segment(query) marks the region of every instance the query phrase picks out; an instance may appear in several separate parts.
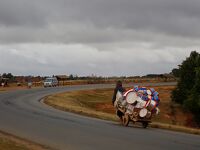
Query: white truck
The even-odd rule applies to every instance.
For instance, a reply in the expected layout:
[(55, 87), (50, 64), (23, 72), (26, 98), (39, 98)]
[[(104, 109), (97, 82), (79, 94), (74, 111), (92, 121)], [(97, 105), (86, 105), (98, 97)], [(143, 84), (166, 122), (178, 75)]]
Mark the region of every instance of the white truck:
[(56, 77), (49, 77), (45, 79), (44, 81), (44, 85), (45, 89), (47, 87), (54, 87), (58, 86), (58, 81)]

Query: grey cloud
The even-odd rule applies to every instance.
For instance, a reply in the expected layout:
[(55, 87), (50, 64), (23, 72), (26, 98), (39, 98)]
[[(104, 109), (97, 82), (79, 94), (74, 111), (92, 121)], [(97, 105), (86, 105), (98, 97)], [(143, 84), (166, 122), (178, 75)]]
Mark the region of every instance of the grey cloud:
[[(24, 28), (31, 31), (33, 26), (39, 29), (34, 29), (36, 33), (45, 30), (45, 32), (52, 32), (47, 29), (51, 25), (65, 24), (66, 25), (75, 23), (78, 27), (87, 26), (87, 32), (82, 35), (82, 32), (76, 32), (68, 33), (68, 30), (73, 30), (73, 26), (68, 26), (67, 31), (63, 30), (63, 34), (59, 37), (76, 36), (73, 41), (78, 43), (81, 37), (89, 38), (91, 34), (96, 34), (97, 39), (93, 38), (97, 42), (101, 42), (101, 33), (97, 31), (107, 32), (108, 29), (112, 29), (117, 32), (129, 29), (130, 30), (141, 32), (146, 31), (156, 33), (154, 34), (161, 33), (171, 36), (183, 36), (189, 38), (199, 38), (200, 34), (199, 26), (200, 20), (200, 2), (196, 0), (187, 1), (189, 0), (122, 0), (80, 0), (37, 0), (33, 1), (21, 0), (16, 1), (8, 0), (7, 1), (1, 0), (0, 3), (0, 24), (14, 30), (20, 29), (19, 26)], [(49, 34), (48, 38), (55, 39), (59, 33)], [(46, 36), (38, 34), (38, 39), (45, 41)], [(33, 33), (26, 36), (32, 37), (29, 39), (34, 39), (34, 33)], [(90, 25), (94, 25), (94, 29), (90, 29)], [(69, 37), (65, 42), (71, 42)], [(104, 38), (110, 38), (105, 35)], [(112, 36), (116, 36), (114, 32)], [(1, 38), (0, 41), (5, 40)], [(52, 43), (52, 40), (48, 41)], [(86, 42), (83, 39), (82, 42)]]
[[(104, 0), (25, 0), (0, 0), (0, 46), (1, 56), (9, 58), (0, 60), (0, 69), (7, 71), (9, 68), (17, 73), (24, 72), (41, 73), (62, 72), (65, 65), (67, 71), (77, 74), (89, 74), (96, 73), (106, 75), (138, 74), (168, 72), (185, 58), (191, 50), (197, 50), (200, 46), (200, 32), (199, 28), (200, 20), (200, 0)], [(49, 48), (54, 53), (55, 57), (63, 59), (55, 60), (48, 54)], [(10, 49), (17, 50), (21, 55), (10, 53)], [(65, 55), (57, 55), (57, 52), (61, 52)], [(10, 61), (11, 61), (9, 67), (4, 67)], [(19, 61), (15, 64), (14, 57)], [(78, 44), (82, 48), (75, 48)], [(13, 62), (16, 67), (12, 67)], [(41, 56), (38, 59), (37, 55)], [(28, 68), (28, 71), (23, 68)], [(134, 67), (134, 70), (129, 69)], [(64, 57), (66, 55), (70, 56)]]
[(39, 44), (23, 44), (21, 45), (18, 44), (14, 45), (0, 47), (0, 51), (2, 59), (0, 61), (0, 68), (1, 73), (6, 72), (12, 72), (19, 75), (25, 74), (28, 75), (42, 75), (63, 74), (67, 74), (71, 73), (81, 75), (89, 75), (93, 74), (106, 76), (119, 75), (117, 76), (126, 75), (143, 75), (149, 73), (160, 73), (169, 72), (172, 68), (177, 66), (182, 60), (185, 56), (189, 55), (189, 51), (177, 49), (176, 51), (170, 50), (163, 51), (157, 50), (150, 52), (142, 46), (137, 45), (137, 48), (133, 49), (130, 49), (130, 44), (126, 47), (118, 47), (115, 52), (111, 51), (98, 51), (97, 49), (83, 45), (69, 45)]
[(96, 26), (100, 28), (118, 28), (122, 30), (128, 28), (134, 30), (143, 30), (157, 32), (162, 32), (166, 34), (173, 35), (183, 36), (196, 37), (200, 35), (199, 27), (198, 25), (200, 21), (199, 17), (200, 13), (199, 6), (200, 8), (200, 2), (196, 0), (189, 1), (183, 0), (144, 0), (140, 1), (126, 0), (123, 1), (119, 0), (110, 0), (106, 1), (96, 1), (90, 2), (92, 1), (79, 1), (73, 6), (75, 11), (80, 10), (73, 14), (75, 19), (78, 18), (83, 18), (80, 20), (87, 22), (92, 22)]
[(0, 3), (0, 25), (2, 26), (11, 27), (15, 26), (32, 27), (41, 27), (46, 24), (46, 18), (48, 14), (43, 10), (45, 10), (45, 6), (40, 7), (40, 3), (36, 3), (36, 1), (19, 0), (15, 1), (11, 0), (1, 0)]
[(52, 43), (56, 44), (60, 43), (69, 44), (73, 44), (80, 43), (92, 46), (100, 50), (113, 50), (117, 47), (124, 46), (128, 43), (139, 43), (137, 44), (147, 43), (151, 46), (148, 47), (153, 50), (158, 48), (163, 49), (167, 47), (182, 48), (187, 48), (191, 50), (191, 47), (200, 47), (200, 38), (192, 38), (177, 36), (168, 36), (164, 34), (160, 33), (155, 34), (154, 32), (142, 31), (136, 31), (128, 29), (120, 30), (112, 28), (105, 29), (99, 29), (94, 26), (90, 25), (85, 25), (79, 26), (79, 24), (73, 23), (68, 25), (62, 24), (52, 25), (45, 29), (41, 28), (41, 29), (28, 28), (22, 27), (12, 28), (0, 28), (0, 43), (4, 44), (21, 43)]

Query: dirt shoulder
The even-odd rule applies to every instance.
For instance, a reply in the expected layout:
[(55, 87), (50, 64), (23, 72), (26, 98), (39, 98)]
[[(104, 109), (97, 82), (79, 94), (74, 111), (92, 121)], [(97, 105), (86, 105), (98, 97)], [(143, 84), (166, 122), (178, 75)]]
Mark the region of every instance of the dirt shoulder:
[(2, 131), (0, 131), (0, 149), (5, 150), (53, 150), (49, 148), (49, 147), (38, 144), (24, 139), (18, 137), (4, 132)]
[[(30, 89), (26, 86), (16, 86), (2, 87), (0, 85), (0, 94), (2, 92), (15, 91), (19, 90), (23, 90)], [(40, 88), (43, 86), (33, 86), (30, 88)]]
[[(53, 95), (49, 96), (44, 99), (44, 103), (58, 109), (65, 111), (73, 112), (79, 114), (98, 118), (106, 120), (119, 121), (115, 114), (115, 110), (112, 105), (111, 102), (112, 95), (113, 93), (113, 89), (99, 89), (97, 90), (79, 91), (67, 92)], [(193, 123), (192, 116), (190, 113), (185, 113), (183, 109), (182, 109), (180, 105), (174, 104), (171, 101), (170, 94), (171, 92), (174, 88), (174, 86), (157, 86), (159, 87), (154, 87), (160, 94), (161, 102), (160, 107), (161, 111), (160, 115), (153, 119), (153, 124), (152, 122), (151, 127), (158, 128), (167, 129), (184, 132), (196, 134), (200, 134), (200, 130), (198, 129), (192, 128)]]

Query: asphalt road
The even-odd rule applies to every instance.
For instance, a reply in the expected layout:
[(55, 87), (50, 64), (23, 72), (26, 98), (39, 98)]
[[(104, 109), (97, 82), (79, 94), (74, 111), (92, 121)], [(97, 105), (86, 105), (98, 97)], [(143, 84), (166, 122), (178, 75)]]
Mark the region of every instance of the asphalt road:
[(66, 91), (110, 87), (113, 85), (88, 85), (86, 86), (74, 86), (68, 87), (46, 88), (34, 89), (0, 93), (0, 130), (11, 133), (26, 139), (49, 146), (53, 148), (64, 150), (130, 150), (136, 149), (141, 150), (156, 150), (160, 149), (165, 150), (200, 150), (200, 136), (157, 129), (153, 129), (151, 128), (145, 129), (138, 127), (124, 127), (117, 123), (90, 118), (77, 115), (70, 113), (60, 111), (47, 106), (39, 101), (43, 97), (50, 94)]

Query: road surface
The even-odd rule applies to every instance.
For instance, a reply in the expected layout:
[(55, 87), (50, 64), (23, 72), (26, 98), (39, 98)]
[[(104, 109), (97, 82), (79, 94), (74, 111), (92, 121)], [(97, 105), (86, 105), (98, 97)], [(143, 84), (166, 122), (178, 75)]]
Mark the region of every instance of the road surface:
[(167, 150), (200, 150), (200, 136), (157, 129), (145, 129), (138, 127), (124, 127), (117, 123), (81, 116), (70, 113), (60, 111), (50, 107), (40, 102), (40, 99), (50, 94), (66, 91), (81, 90), (86, 89), (103, 88), (112, 86), (114, 85), (83, 85), (81, 86), (60, 87), (54, 88), (45, 88), (25, 90), (15, 91), (3, 93), (0, 93), (0, 130), (16, 135), (41, 144), (50, 146), (50, 147), (62, 150), (131, 150), (135, 149), (142, 150), (156, 150), (160, 149)]

